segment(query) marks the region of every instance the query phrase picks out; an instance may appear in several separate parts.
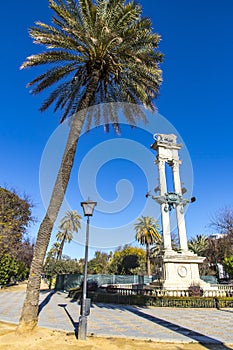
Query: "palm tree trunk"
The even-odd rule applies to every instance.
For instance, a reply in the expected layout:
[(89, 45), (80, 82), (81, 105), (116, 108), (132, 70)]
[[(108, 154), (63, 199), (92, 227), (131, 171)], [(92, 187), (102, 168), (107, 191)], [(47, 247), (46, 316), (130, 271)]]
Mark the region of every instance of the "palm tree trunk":
[(26, 295), (21, 314), (21, 316), (18, 328), (18, 332), (21, 333), (28, 330), (32, 330), (37, 325), (38, 321), (39, 289), (40, 291), (41, 274), (43, 270), (43, 266), (44, 260), (50, 239), (52, 230), (64, 197), (69, 180), (76, 150), (77, 144), (85, 118), (85, 110), (89, 105), (98, 85), (99, 77), (99, 70), (95, 69), (93, 72), (92, 77), (86, 91), (80, 104), (78, 116), (73, 118), (66, 146), (59, 171), (56, 180), (48, 208), (45, 216), (41, 224), (39, 229), (31, 266), (29, 278), (27, 286)]
[(146, 245), (146, 252), (147, 268), (147, 273), (149, 277), (151, 274), (150, 259), (150, 247), (148, 243)]
[(60, 245), (59, 250), (57, 256), (57, 260), (56, 258), (57, 262), (59, 260), (61, 260), (62, 256), (62, 254), (63, 250), (66, 237), (64, 235), (64, 237)]

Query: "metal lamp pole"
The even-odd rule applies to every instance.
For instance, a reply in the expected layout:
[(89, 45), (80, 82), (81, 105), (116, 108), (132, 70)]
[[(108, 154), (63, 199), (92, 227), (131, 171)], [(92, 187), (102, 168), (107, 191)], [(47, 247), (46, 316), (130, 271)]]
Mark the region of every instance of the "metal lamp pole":
[(87, 328), (87, 312), (86, 308), (87, 304), (86, 305), (87, 284), (87, 273), (88, 255), (89, 233), (89, 228), (90, 218), (93, 214), (94, 208), (95, 207), (97, 203), (89, 200), (85, 201), (87, 202), (81, 202), (81, 206), (83, 207), (84, 215), (85, 216), (87, 216), (86, 237), (85, 250), (84, 271), (83, 288), (82, 301), (81, 310), (81, 314), (79, 318), (78, 339), (82, 340), (86, 340)]

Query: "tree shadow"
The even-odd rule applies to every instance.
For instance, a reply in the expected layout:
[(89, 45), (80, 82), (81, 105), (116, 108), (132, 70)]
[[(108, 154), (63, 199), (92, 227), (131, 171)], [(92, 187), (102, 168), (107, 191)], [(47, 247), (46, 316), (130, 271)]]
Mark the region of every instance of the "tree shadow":
[(233, 313), (233, 310), (227, 310), (218, 308), (220, 309), (217, 310), (224, 312)]
[(130, 307), (126, 309), (135, 314), (159, 325), (173, 331), (183, 335), (197, 342), (202, 345), (207, 349), (212, 349), (213, 344), (214, 345), (221, 345), (221, 349), (231, 349), (228, 347), (222, 342), (216, 339), (195, 331), (192, 331), (194, 330), (179, 325), (162, 319), (145, 313), (135, 307)]
[[(100, 303), (96, 303), (96, 306), (100, 308), (115, 309), (122, 311), (128, 311), (151, 322), (155, 323), (165, 328), (175, 332), (183, 335), (200, 344), (207, 349), (213, 349), (213, 346), (218, 346), (218, 349), (225, 350), (229, 350), (232, 348), (227, 347), (223, 342), (211, 337), (193, 330), (168, 321), (143, 312), (141, 309), (147, 309), (147, 307), (141, 306), (139, 311), (139, 307), (134, 306), (109, 304)], [(224, 310), (227, 311), (229, 310)]]
[[(54, 291), (54, 290), (50, 291), (49, 292), (49, 293), (45, 298), (39, 305), (38, 310), (38, 316), (42, 310), (49, 302), (55, 292)], [(42, 294), (47, 293), (48, 293), (48, 290), (44, 291), (39, 292)]]

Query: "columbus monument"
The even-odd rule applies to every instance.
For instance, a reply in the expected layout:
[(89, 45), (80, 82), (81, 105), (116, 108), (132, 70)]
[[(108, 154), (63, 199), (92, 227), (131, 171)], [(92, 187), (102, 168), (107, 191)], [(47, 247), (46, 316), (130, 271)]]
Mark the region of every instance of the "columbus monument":
[[(205, 283), (200, 278), (198, 265), (202, 263), (205, 258), (197, 255), (188, 250), (187, 238), (185, 221), (184, 208), (188, 203), (195, 201), (195, 198), (187, 199), (183, 198), (180, 176), (180, 166), (182, 162), (179, 158), (179, 151), (183, 145), (177, 143), (177, 136), (173, 134), (154, 134), (155, 142), (150, 147), (157, 152), (155, 163), (157, 165), (159, 174), (159, 196), (150, 196), (160, 205), (161, 211), (161, 215), (163, 238), (163, 249), (157, 258), (157, 263), (160, 267), (160, 285), (167, 290), (182, 290), (187, 289), (192, 285), (204, 285)], [(180, 248), (178, 252), (172, 249), (172, 245), (170, 223), (170, 214), (172, 210), (176, 210), (176, 217)], [(166, 171), (167, 166), (171, 167), (173, 184), (173, 192), (168, 192), (167, 188)], [(147, 198), (151, 195), (147, 193)]]

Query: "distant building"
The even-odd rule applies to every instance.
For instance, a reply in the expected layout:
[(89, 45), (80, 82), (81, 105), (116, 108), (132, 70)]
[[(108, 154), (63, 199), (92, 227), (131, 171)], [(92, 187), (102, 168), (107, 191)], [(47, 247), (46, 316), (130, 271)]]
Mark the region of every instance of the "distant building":
[(225, 236), (225, 234), (224, 233), (220, 234), (222, 233), (214, 233), (208, 236), (208, 237), (212, 239), (218, 239), (226, 237)]

